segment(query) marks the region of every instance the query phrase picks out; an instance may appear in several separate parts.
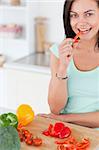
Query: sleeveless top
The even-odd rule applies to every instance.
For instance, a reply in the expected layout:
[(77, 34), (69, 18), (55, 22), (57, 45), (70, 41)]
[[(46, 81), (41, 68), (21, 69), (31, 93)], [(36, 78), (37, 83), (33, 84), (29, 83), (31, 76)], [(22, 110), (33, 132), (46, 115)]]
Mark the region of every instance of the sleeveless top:
[[(77, 69), (74, 63), (73, 59), (71, 59), (70, 63), (67, 69), (67, 73), (68, 79), (67, 83), (68, 85), (68, 100), (66, 105), (62, 111), (61, 109), (61, 114), (78, 113), (85, 113), (90, 112), (99, 111), (99, 67), (96, 68), (90, 71), (81, 71)], [(50, 49), (53, 54), (58, 58), (59, 58), (58, 46), (55, 43)]]

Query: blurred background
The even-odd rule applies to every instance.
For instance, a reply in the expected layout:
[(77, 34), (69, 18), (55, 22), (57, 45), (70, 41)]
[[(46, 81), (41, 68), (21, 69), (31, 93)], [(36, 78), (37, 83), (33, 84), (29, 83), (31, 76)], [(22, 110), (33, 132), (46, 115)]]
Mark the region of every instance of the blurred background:
[[(31, 53), (38, 52), (38, 51), (43, 52), (45, 48), (46, 50), (48, 46), (53, 43), (58, 43), (63, 39), (64, 35), (63, 25), (62, 16), (63, 6), (64, 0), (0, 0), (0, 53), (6, 55), (6, 58), (10, 60), (14, 60), (18, 58), (20, 58)], [(44, 48), (43, 49), (43, 50), (40, 49)]]
[(18, 105), (22, 103), (28, 103), (34, 107), (36, 113), (41, 112), (49, 112), (49, 107), (47, 103), (48, 88), (50, 77), (50, 66), (49, 68), (50, 60), (50, 52), (49, 47), (55, 43), (58, 44), (64, 39), (63, 18), (63, 8), (64, 0), (0, 0), (0, 107), (10, 108), (15, 110)]

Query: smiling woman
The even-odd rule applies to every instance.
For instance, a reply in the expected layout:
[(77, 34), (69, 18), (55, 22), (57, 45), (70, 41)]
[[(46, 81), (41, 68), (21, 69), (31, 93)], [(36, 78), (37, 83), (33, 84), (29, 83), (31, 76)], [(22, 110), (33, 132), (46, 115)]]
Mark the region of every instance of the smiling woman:
[[(81, 125), (94, 128), (99, 127), (99, 20), (99, 1), (95, 0), (66, 0), (64, 4), (63, 16), (64, 28), (66, 37), (63, 41), (59, 46), (54, 45), (50, 48), (51, 52), (51, 71), (52, 75), (49, 86), (48, 98), (48, 102), (50, 107), (51, 112), (57, 115), (51, 115), (52, 117), (60, 119), (65, 121), (70, 122)], [(79, 31), (81, 34), (79, 35), (80, 41), (79, 39), (75, 44), (74, 39), (75, 35), (78, 35)], [(97, 116), (97, 120), (95, 119)]]
[[(68, 1), (68, 0), (65, 2), (64, 9), (63, 17), (64, 21), (64, 27), (66, 36), (69, 37), (73, 38), (76, 33), (80, 30), (86, 33), (88, 32), (89, 31), (94, 32), (95, 30), (95, 33), (94, 34), (98, 36), (98, 41), (97, 39), (98, 45), (99, 47), (99, 31), (98, 33), (99, 27), (99, 21), (98, 23), (99, 11), (98, 9), (99, 5), (99, 1), (97, 0), (91, 0), (91, 3), (90, 0), (89, 1), (88, 5), (86, 5), (86, 1), (85, 0), (83, 1), (79, 0), (73, 1), (75, 0)], [(78, 23), (79, 21), (79, 25)], [(86, 30), (87, 32), (85, 32)], [(92, 34), (91, 36), (93, 36)]]

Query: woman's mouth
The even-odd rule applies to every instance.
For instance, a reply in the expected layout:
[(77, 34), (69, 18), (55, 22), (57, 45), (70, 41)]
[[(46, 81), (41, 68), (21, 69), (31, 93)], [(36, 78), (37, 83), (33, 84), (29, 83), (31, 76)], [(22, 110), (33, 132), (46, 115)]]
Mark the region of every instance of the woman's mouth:
[(84, 30), (86, 29), (78, 29), (80, 33), (81, 32), (83, 34), (88, 34), (91, 30), (92, 28), (88, 29)]

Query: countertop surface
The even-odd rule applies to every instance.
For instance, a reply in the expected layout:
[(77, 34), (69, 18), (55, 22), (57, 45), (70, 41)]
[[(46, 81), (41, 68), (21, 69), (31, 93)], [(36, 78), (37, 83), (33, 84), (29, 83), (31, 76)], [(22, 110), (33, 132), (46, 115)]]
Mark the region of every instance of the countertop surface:
[(11, 69), (15, 69), (27, 71), (33, 71), (45, 73), (50, 74), (50, 66), (49, 68), (50, 60), (50, 55), (48, 54), (38, 53), (34, 53), (30, 55), (29, 55), (17, 60), (10, 62), (5, 63), (4, 67), (7, 68)]
[[(57, 121), (53, 119), (41, 117), (40, 116), (36, 116), (33, 122), (27, 126), (27, 129), (31, 132), (32, 132), (34, 136), (37, 136), (42, 138), (43, 139), (43, 143), (40, 147), (30, 146), (27, 145), (23, 142), (21, 146), (21, 150), (57, 150), (57, 144), (56, 146), (55, 141), (60, 141), (58, 138), (54, 138), (49, 136), (44, 136), (42, 133), (43, 131), (47, 129), (50, 123), (53, 124), (58, 121), (57, 119)], [(94, 130), (96, 129), (92, 129), (85, 127), (83, 127), (81, 126), (68, 123), (64, 123), (66, 127), (67, 125), (71, 130), (71, 136), (72, 136), (81, 141), (84, 138), (88, 138), (90, 141), (90, 148), (86, 149), (89, 150), (99, 150), (99, 131)], [(61, 141), (63, 141), (65, 140), (63, 139), (61, 139)], [(65, 141), (67, 139), (66, 137)]]
[[(34, 118), (33, 122), (26, 126), (26, 130), (27, 128), (36, 138), (36, 136), (42, 138), (43, 142), (43, 144), (39, 147), (32, 146), (26, 145), (23, 141), (21, 144), (21, 150), (57, 150), (57, 144), (56, 146), (55, 141), (63, 141), (67, 139), (68, 138), (64, 139), (59, 140), (59, 139), (48, 136), (44, 136), (42, 133), (43, 131), (47, 129), (50, 123), (54, 125), (56, 122), (60, 122), (59, 120), (55, 120), (50, 118), (47, 118), (39, 116), (35, 116), (35, 120)], [(76, 139), (81, 141), (81, 139), (86, 138), (88, 138), (90, 141), (90, 148), (87, 150), (99, 150), (99, 131), (97, 131), (94, 129), (89, 128), (77, 125), (76, 125), (69, 123), (64, 122), (65, 126), (68, 126), (71, 130), (71, 136), (75, 137)], [(0, 108), (0, 114), (9, 112), (13, 112), (14, 111), (4, 108)]]
[(45, 54), (41, 53), (36, 53), (29, 55), (15, 61), (15, 63), (22, 64), (34, 65), (44, 67), (49, 67), (50, 59), (50, 55)]

